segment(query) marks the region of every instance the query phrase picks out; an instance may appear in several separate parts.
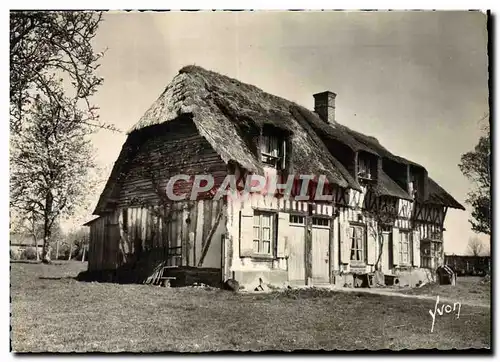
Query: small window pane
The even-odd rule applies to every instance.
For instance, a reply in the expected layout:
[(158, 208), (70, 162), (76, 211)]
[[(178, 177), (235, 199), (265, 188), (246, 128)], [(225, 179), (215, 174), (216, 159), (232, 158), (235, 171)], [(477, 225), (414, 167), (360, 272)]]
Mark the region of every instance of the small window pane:
[(270, 249), (270, 241), (263, 241), (263, 248), (262, 252), (265, 253), (266, 253), (270, 254), (271, 250)]
[(304, 217), (299, 215), (290, 215), (289, 218), (290, 223), (303, 224), (304, 224)]
[(253, 231), (253, 235), (254, 239), (257, 239), (257, 241), (260, 237), (260, 229), (257, 225), (257, 227), (254, 226)]
[(262, 239), (265, 240), (270, 240), (270, 234), (271, 236), (270, 229), (268, 228), (263, 228), (262, 231)]
[(260, 225), (260, 215), (254, 215), (253, 220), (254, 225)]
[(259, 240), (254, 240), (254, 244), (253, 242), (254, 248), (253, 247), (254, 251), (254, 252), (258, 253), (259, 251)]

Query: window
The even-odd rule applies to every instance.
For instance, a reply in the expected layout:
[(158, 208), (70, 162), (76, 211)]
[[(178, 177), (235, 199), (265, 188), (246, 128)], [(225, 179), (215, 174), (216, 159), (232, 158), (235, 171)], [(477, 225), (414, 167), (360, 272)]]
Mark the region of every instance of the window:
[(370, 158), (361, 156), (358, 159), (358, 176), (359, 178), (368, 179), (373, 179), (374, 177), (374, 164), (372, 160)]
[(382, 232), (392, 232), (392, 225), (388, 224), (380, 224), (380, 228)]
[(434, 269), (440, 264), (440, 260), (442, 256), (442, 243), (440, 242), (429, 240), (421, 240), (420, 244), (421, 252), (421, 267), (426, 268)]
[(312, 224), (318, 226), (324, 226), (328, 227), (329, 225), (329, 219), (323, 218), (316, 218), (316, 217), (312, 219)]
[(426, 268), (433, 268), (432, 258), (433, 250), (432, 243), (429, 241), (421, 241), (421, 267)]
[(400, 246), (399, 250), (400, 254), (400, 263), (403, 264), (410, 264), (411, 260), (411, 249), (410, 232), (408, 231), (400, 231)]
[(350, 228), (349, 234), (351, 245), (351, 258), (350, 256), (351, 261), (356, 261), (363, 262), (364, 260), (365, 233), (365, 230), (363, 226), (359, 226), (351, 225)]
[(289, 217), (289, 221), (290, 223), (299, 224), (304, 224), (304, 216), (298, 215), (290, 215)]
[(274, 228), (274, 214), (265, 212), (255, 212), (253, 219), (253, 249), (254, 253), (258, 254), (271, 255), (273, 250)]
[(285, 143), (283, 138), (274, 135), (264, 134), (261, 138), (261, 158), (263, 163), (270, 165), (276, 168), (284, 168), (285, 147)]
[(412, 176), (408, 186), (408, 191), (411, 197), (415, 198), (416, 197), (418, 188), (417, 181), (415, 177), (416, 176)]

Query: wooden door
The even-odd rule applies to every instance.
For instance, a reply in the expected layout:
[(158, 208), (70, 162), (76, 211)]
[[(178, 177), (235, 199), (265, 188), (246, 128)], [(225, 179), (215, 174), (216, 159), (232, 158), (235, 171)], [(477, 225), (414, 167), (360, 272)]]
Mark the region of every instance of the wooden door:
[(312, 274), (313, 282), (320, 283), (329, 283), (329, 250), (330, 224), (331, 220), (326, 218), (315, 218), (312, 219)]
[(306, 283), (305, 268), (305, 217), (297, 215), (290, 215), (289, 231), (288, 252), (288, 278), (290, 284), (299, 285), (303, 285)]

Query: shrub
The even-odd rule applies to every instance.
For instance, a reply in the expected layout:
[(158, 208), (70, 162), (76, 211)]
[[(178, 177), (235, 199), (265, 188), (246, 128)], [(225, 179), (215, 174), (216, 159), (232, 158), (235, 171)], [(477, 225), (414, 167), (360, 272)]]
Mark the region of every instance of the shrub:
[(36, 260), (36, 249), (33, 247), (29, 247), (25, 249), (23, 255), (23, 259), (30, 260)]
[(20, 254), (19, 250), (10, 249), (10, 259), (13, 260), (19, 260), (21, 257), (21, 252)]

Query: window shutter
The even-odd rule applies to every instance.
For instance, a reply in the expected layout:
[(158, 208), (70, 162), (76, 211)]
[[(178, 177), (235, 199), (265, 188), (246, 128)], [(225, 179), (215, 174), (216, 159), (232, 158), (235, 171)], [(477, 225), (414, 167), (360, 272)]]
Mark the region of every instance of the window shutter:
[(393, 264), (395, 265), (399, 265), (400, 263), (400, 253), (399, 255), (400, 237), (399, 228), (393, 228), (392, 238), (393, 242)]
[(253, 255), (253, 210), (250, 206), (246, 206), (241, 210), (240, 215), (240, 257), (247, 257)]
[(340, 241), (341, 259), (341, 263), (345, 264), (349, 264), (350, 260), (351, 240), (349, 236), (349, 223), (343, 222), (344, 223), (340, 223)]
[(371, 226), (367, 226), (367, 245), (366, 250), (367, 256), (366, 261), (367, 259), (367, 264), (372, 265), (374, 265), (376, 261), (376, 256), (377, 242), (376, 233), (375, 233), (370, 230)]
[(277, 236), (276, 241), (277, 239), (277, 257), (281, 258), (286, 257), (287, 242), (289, 231), (289, 217), (288, 213), (278, 212), (278, 219)]
[(412, 234), (413, 257), (413, 265), (416, 267), (420, 267), (420, 233), (418, 230), (414, 230)]

